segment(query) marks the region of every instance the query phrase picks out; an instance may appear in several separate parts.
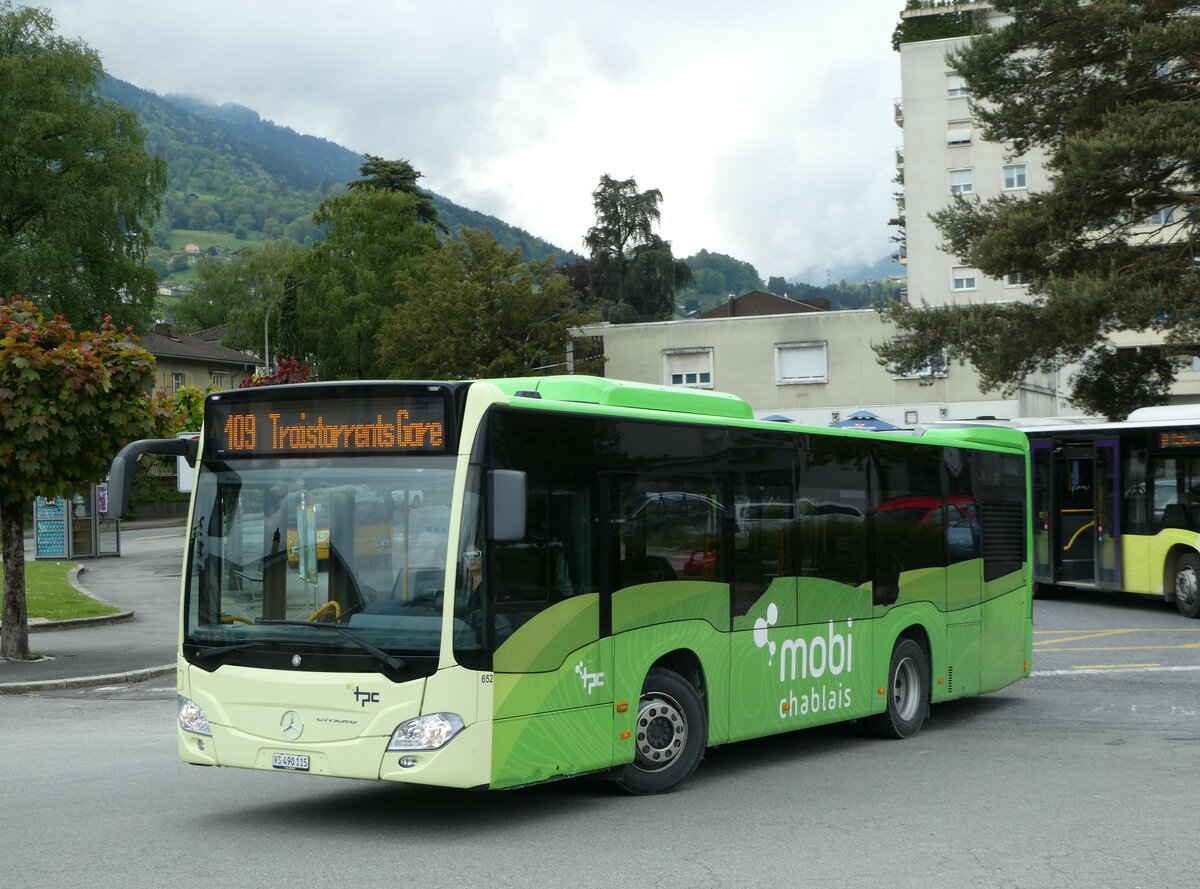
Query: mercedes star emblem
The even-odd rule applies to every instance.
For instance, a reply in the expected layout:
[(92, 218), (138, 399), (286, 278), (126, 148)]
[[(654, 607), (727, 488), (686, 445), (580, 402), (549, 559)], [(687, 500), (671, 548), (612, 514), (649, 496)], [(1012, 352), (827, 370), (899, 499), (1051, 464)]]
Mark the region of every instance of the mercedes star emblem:
[(283, 715), (280, 722), (280, 728), (281, 736), (287, 740), (296, 740), (302, 735), (304, 728), (304, 722), (302, 716), (295, 710), (288, 710)]

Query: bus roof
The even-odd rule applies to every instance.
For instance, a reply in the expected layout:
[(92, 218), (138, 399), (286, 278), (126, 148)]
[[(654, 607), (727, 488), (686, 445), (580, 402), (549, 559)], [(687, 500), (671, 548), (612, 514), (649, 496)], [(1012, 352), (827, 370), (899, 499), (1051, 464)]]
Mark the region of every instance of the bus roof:
[(736, 396), (724, 392), (640, 383), (582, 375), (564, 375), (490, 380), (485, 381), (510, 396), (535, 398), (544, 402), (575, 403), (737, 420), (764, 427), (784, 427), (793, 432), (874, 439), (920, 438), (927, 443), (945, 446), (963, 445), (1023, 450), (1027, 443), (1024, 433), (1001, 426), (970, 425), (958, 428), (919, 428), (915, 430), (875, 431), (781, 423), (754, 418), (750, 405)]
[(536, 397), (550, 401), (583, 403), (611, 407), (632, 408), (740, 419), (753, 419), (753, 413), (748, 403), (733, 395), (723, 392), (638, 383), (583, 375), (565, 375), (491, 380), (487, 381), (510, 396), (536, 392)]

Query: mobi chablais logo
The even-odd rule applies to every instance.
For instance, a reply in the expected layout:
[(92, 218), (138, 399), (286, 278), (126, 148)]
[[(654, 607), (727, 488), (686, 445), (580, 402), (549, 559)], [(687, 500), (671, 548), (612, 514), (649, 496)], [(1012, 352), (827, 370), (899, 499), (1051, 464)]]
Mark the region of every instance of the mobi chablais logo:
[[(779, 655), (779, 683), (790, 685), (779, 701), (779, 715), (781, 719), (847, 708), (851, 706), (851, 688), (838, 677), (849, 677), (853, 663), (853, 621), (847, 619), (844, 632), (838, 632), (833, 621), (829, 621), (824, 630), (805, 636), (795, 636), (778, 643), (770, 637), (770, 630), (778, 621), (779, 613), (777, 605), (773, 602), (768, 605), (765, 618), (756, 618), (753, 630), (753, 641), (759, 649), (766, 648), (768, 653), (768, 669), (773, 671), (775, 656)], [(805, 683), (796, 689), (796, 682)]]

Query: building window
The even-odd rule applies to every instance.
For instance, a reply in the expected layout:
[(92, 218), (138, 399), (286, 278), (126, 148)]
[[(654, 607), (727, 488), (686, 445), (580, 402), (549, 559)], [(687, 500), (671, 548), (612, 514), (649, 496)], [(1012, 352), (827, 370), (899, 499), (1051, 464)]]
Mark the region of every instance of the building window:
[(946, 87), (947, 99), (963, 98), (968, 96), (968, 90), (964, 78), (956, 73), (947, 73), (946, 78)]
[(775, 357), (776, 384), (806, 384), (827, 382), (827, 344), (823, 342), (803, 342), (795, 343), (775, 344)]
[(972, 125), (970, 120), (959, 120), (955, 121), (949, 121), (947, 125), (947, 144), (952, 146), (959, 145), (970, 145), (972, 137)]
[(963, 267), (954, 267), (952, 271), (952, 289), (955, 291), (972, 291), (976, 289), (976, 273), (974, 269)]
[(211, 375), (212, 383), (215, 388), (223, 390), (229, 388), (229, 379), (227, 374), (222, 372), (213, 372)]
[[(946, 351), (942, 349), (929, 357), (924, 365), (912, 372), (904, 373), (899, 372), (893, 367), (887, 368), (894, 379), (903, 380), (918, 380), (934, 378), (943, 378), (947, 376), (948, 366)], [(899, 340), (904, 338), (895, 338)]]
[(1180, 208), (1176, 205), (1171, 205), (1158, 208), (1144, 220), (1144, 225), (1151, 225), (1160, 226), (1173, 224), (1177, 222)]
[(1004, 281), (1006, 287), (1023, 287), (1028, 285), (1028, 279), (1026, 275), (1019, 271), (1014, 270), (1006, 274)]
[(949, 169), (949, 185), (951, 194), (967, 194), (973, 192), (973, 169), (969, 168)]
[(185, 385), (185, 373), (172, 372), (171, 377), (171, 389), (172, 393), (178, 393)]
[(712, 371), (712, 348), (702, 348), (700, 349), (676, 350), (663, 352), (664, 375), (665, 381), (668, 385), (703, 388), (711, 388), (713, 376)]
[(1023, 189), (1027, 187), (1026, 168), (1026, 164), (1013, 164), (1003, 166), (1003, 188), (1007, 190), (1018, 189)]

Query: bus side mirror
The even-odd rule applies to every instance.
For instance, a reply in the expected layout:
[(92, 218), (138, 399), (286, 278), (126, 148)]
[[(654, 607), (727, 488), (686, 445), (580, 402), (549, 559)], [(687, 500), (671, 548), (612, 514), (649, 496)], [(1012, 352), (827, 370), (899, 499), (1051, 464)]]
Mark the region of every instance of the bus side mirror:
[(194, 465), (200, 442), (194, 439), (144, 439), (129, 443), (118, 453), (111, 464), (109, 476), (109, 516), (121, 519), (127, 518), (133, 478), (137, 463), (143, 453), (160, 454), (185, 458), (190, 465)]
[(488, 538), (494, 542), (509, 543), (523, 540), (526, 535), (526, 476), (524, 472), (513, 470), (491, 470), (488, 474)]

